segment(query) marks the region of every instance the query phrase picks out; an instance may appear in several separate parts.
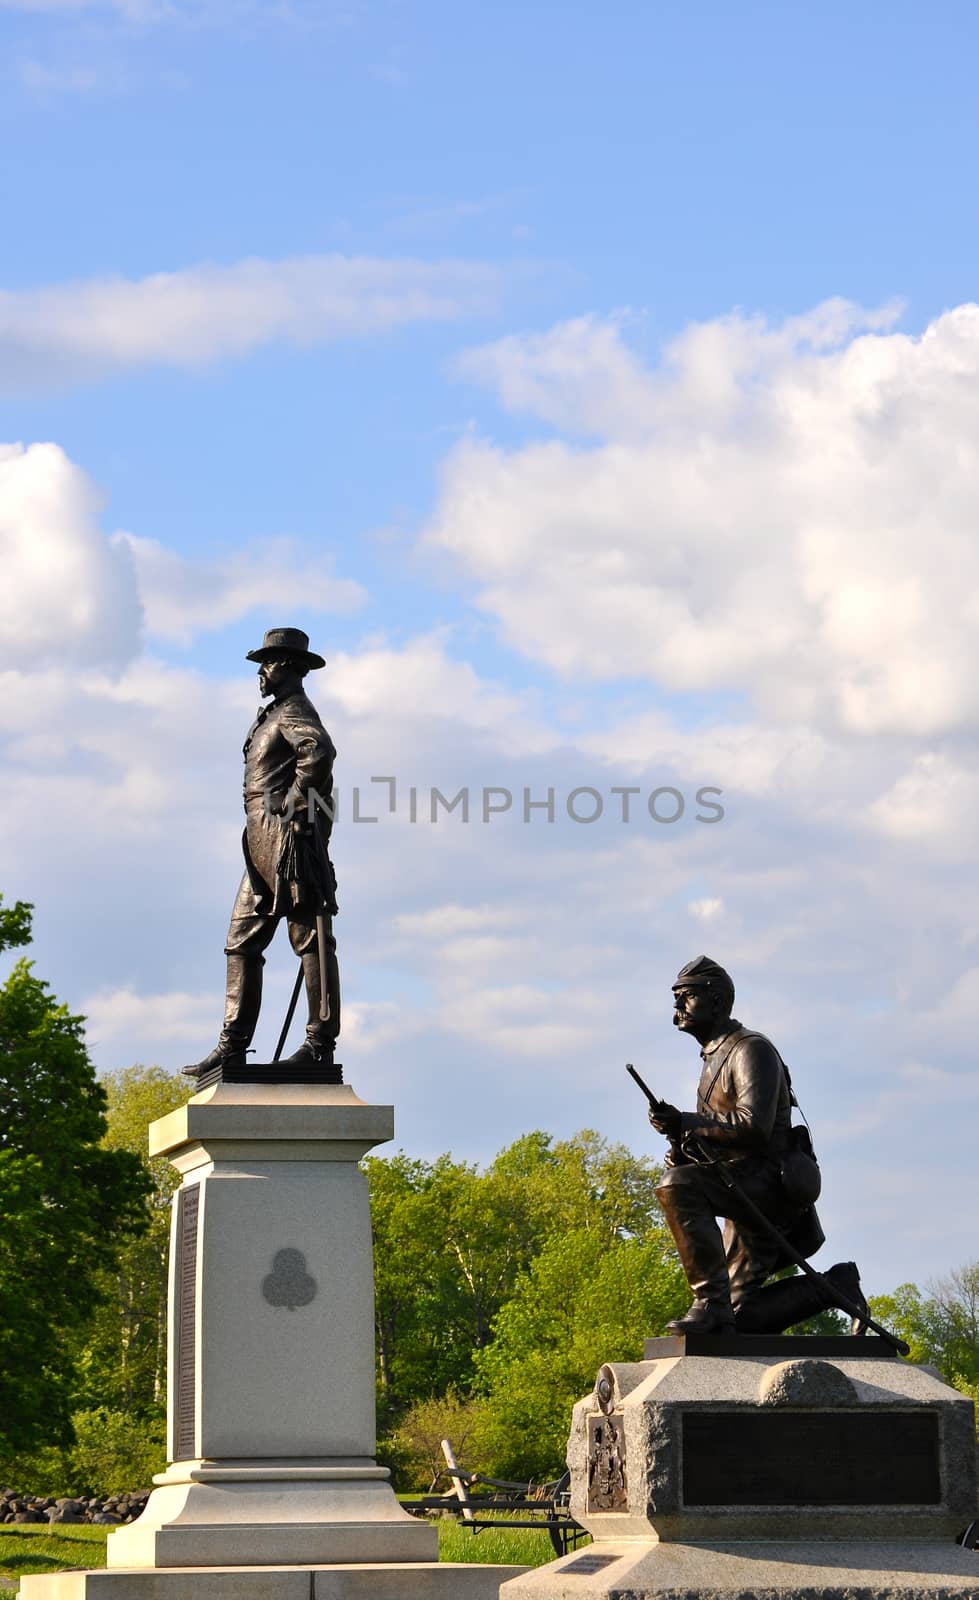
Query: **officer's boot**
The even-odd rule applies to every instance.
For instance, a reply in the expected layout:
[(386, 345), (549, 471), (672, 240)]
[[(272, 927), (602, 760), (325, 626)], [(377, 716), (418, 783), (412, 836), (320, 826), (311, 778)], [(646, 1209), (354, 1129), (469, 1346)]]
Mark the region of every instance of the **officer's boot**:
[[(771, 1283), (747, 1295), (735, 1308), (736, 1328), (738, 1333), (763, 1334), (777, 1334), (837, 1304), (830, 1289), (804, 1274)], [(859, 1275), (855, 1262), (837, 1263), (823, 1274), (829, 1285), (839, 1288), (858, 1309), (866, 1312), (868, 1308), (861, 1289)], [(851, 1333), (866, 1332), (866, 1325), (854, 1316), (851, 1320)]]
[[(321, 1017), (321, 1003), (322, 995), (319, 956), (315, 948), (304, 953), (301, 959), (308, 1006), (308, 1018), (304, 1043), (282, 1064), (297, 1067), (334, 1066), (334, 1051), (339, 1028), (339, 1001), (338, 984), (332, 981), (336, 970), (335, 954), (327, 953), (327, 971), (328, 993), (326, 1006), (327, 1018)], [(336, 1082), (342, 1081), (338, 1066)]]
[(226, 1006), (224, 1024), (217, 1045), (200, 1063), (183, 1068), (183, 1074), (196, 1079), (216, 1069), (243, 1065), (257, 1024), (261, 1004), (264, 958), (260, 955), (227, 954)]
[(735, 1325), (731, 1302), (729, 1277), (721, 1233), (713, 1216), (695, 1193), (684, 1192), (684, 1185), (662, 1184), (657, 1191), (666, 1219), (673, 1235), (688, 1282), (695, 1298), (686, 1315), (666, 1323), (667, 1331), (676, 1334), (697, 1332), (719, 1334), (734, 1333)]

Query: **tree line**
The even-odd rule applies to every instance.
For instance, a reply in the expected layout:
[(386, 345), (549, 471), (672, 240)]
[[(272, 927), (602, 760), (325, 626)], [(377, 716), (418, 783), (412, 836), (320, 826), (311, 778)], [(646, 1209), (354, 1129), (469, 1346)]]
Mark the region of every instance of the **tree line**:
[[(439, 1440), (448, 1434), (466, 1464), (505, 1478), (557, 1476), (562, 1470), (571, 1406), (589, 1388), (602, 1361), (640, 1359), (643, 1339), (687, 1306), (689, 1294), (655, 1196), (658, 1165), (585, 1129), (565, 1141), (540, 1131), (523, 1134), (484, 1167), (443, 1156), (430, 1162), (399, 1153), (365, 1159), (374, 1234), (379, 1455), (405, 1487), (425, 1487), (441, 1463)], [(187, 1099), (187, 1083), (158, 1067), (136, 1065), (99, 1080), (85, 1050), (82, 1019), (71, 1016), (21, 959), (0, 990), (0, 1479), (42, 1492), (115, 1492), (143, 1487), (163, 1464), (166, 1373), (166, 1278), (170, 1201), (179, 1176), (165, 1159), (148, 1160), (146, 1126)], [(923, 1290), (910, 1283), (872, 1301), (873, 1313), (910, 1342), (913, 1360), (932, 1362), (947, 1380), (979, 1399), (979, 1267), (978, 1261)], [(30, 907), (0, 904), (0, 949), (27, 945)], [(843, 1326), (826, 1313), (822, 1328)]]

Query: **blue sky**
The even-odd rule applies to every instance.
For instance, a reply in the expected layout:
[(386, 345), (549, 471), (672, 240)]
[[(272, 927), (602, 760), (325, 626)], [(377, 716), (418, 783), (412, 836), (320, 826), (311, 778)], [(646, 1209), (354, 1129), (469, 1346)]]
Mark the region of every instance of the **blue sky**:
[[(826, 1169), (827, 1260), (856, 1255), (875, 1290), (976, 1258), (973, 1045), (979, 1013), (976, 901), (979, 517), (975, 10), (965, 5), (451, 5), (0, 0), (3, 245), (0, 285), (0, 635), (6, 644), (0, 734), (8, 806), (0, 887), (36, 901), (36, 960), (61, 997), (89, 1016), (93, 1054), (105, 1068), (152, 1058), (174, 1067), (210, 1048), (220, 1012), (221, 944), (236, 881), (240, 742), (256, 700), (244, 653), (272, 624), (302, 624), (331, 663), (312, 689), (340, 749), (338, 856), (347, 1074), (364, 1096), (396, 1100), (399, 1140), (413, 1153), (483, 1159), (534, 1124), (562, 1134), (584, 1125), (652, 1149), (623, 1061), (632, 1058), (681, 1102), (694, 1090), (696, 1059), (669, 1030), (668, 982), (703, 947), (735, 972), (744, 1020), (771, 1032), (791, 1063)], [(421, 792), (508, 787), (514, 809), (485, 823), (409, 821), (409, 786)], [(348, 817), (353, 787), (387, 772), (399, 777), (398, 814), (358, 827)], [(270, 968), (265, 1033), (292, 980), (284, 937)], [(686, 798), (676, 825), (650, 820), (645, 797), (665, 785)], [(576, 786), (600, 791), (603, 818), (576, 824), (564, 802)], [(552, 788), (557, 820), (521, 821), (522, 792)], [(724, 821), (696, 823), (696, 789), (723, 789)], [(617, 821), (621, 785), (641, 789), (631, 823)]]

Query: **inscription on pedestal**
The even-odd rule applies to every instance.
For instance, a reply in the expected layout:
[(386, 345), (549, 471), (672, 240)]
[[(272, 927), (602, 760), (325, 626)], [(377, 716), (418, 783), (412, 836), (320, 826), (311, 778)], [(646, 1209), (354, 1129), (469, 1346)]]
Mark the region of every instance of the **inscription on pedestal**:
[(687, 1412), (682, 1419), (682, 1493), (685, 1506), (924, 1506), (941, 1504), (938, 1419), (934, 1413), (866, 1410), (858, 1412), (837, 1409), (821, 1412)]
[(593, 1416), (588, 1421), (588, 1511), (593, 1512), (607, 1512), (626, 1511), (628, 1502), (627, 1492), (624, 1428), (622, 1412)]
[(175, 1460), (189, 1459), (195, 1455), (195, 1412), (196, 1366), (195, 1312), (196, 1300), (198, 1216), (200, 1190), (197, 1184), (178, 1192), (177, 1257), (175, 1275), (176, 1299), (176, 1380), (174, 1442)]

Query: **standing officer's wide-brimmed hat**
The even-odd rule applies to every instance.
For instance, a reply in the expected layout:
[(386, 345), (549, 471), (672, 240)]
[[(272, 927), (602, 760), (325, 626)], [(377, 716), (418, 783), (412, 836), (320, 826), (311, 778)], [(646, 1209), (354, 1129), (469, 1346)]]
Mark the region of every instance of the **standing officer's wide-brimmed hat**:
[(309, 650), (309, 637), (302, 629), (285, 627), (267, 630), (260, 648), (247, 652), (246, 659), (258, 662), (262, 662), (286, 653), (301, 658), (308, 670), (325, 667), (325, 658)]

